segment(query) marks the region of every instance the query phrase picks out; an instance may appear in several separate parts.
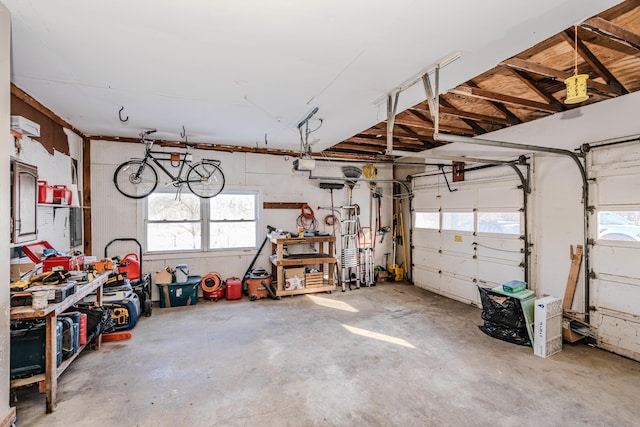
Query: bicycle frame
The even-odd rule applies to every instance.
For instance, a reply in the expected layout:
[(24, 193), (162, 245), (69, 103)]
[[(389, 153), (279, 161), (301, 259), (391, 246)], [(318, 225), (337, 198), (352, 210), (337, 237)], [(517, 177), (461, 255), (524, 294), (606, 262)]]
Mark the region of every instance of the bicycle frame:
[[(172, 180), (172, 184), (176, 186), (181, 185), (187, 182), (187, 179), (183, 178), (183, 173), (187, 164), (192, 163), (189, 157), (191, 154), (187, 145), (187, 151), (179, 153), (179, 161), (180, 165), (176, 175), (173, 175), (170, 170), (165, 167), (161, 162), (174, 162), (170, 157), (166, 158), (161, 158), (154, 156), (157, 155), (170, 156), (173, 154), (169, 152), (151, 150), (151, 146), (153, 145), (153, 141), (146, 140), (145, 143), (147, 145), (144, 158), (142, 160), (143, 164), (149, 164), (149, 159), (156, 165)], [(220, 164), (220, 160), (208, 159), (202, 159), (214, 163), (216, 166)]]

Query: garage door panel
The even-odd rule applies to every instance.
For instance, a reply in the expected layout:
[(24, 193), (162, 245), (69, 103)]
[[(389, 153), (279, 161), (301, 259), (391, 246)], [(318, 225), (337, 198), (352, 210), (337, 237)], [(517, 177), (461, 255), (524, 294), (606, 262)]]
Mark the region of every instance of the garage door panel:
[(640, 270), (638, 263), (640, 259), (640, 248), (612, 246), (608, 246), (603, 244), (599, 244), (594, 247), (593, 255), (596, 259), (595, 263), (598, 269), (597, 273), (615, 275), (625, 277), (638, 277)]
[(479, 293), (476, 284), (471, 281), (465, 280), (458, 277), (452, 277), (444, 275), (443, 274), (441, 291), (443, 295), (447, 296), (453, 299), (467, 303), (472, 303), (480, 307)]
[(516, 187), (520, 184), (514, 182), (512, 186), (499, 187), (495, 188), (483, 188), (478, 190), (478, 206), (482, 206), (483, 209), (498, 208), (518, 206), (522, 203), (522, 191)]
[(473, 246), (474, 238), (471, 234), (467, 233), (444, 232), (443, 230), (442, 235), (442, 248), (443, 252), (453, 252), (457, 253), (470, 255), (474, 255), (475, 252)]
[(478, 264), (478, 280), (481, 282), (486, 282), (489, 286), (491, 285), (496, 286), (512, 280), (523, 280), (524, 276), (524, 269), (517, 264), (501, 263), (487, 261), (479, 259)]
[(425, 269), (417, 267), (414, 270), (414, 284), (419, 287), (438, 293), (440, 293), (441, 285), (441, 275), (437, 271), (433, 271), (429, 269)]
[[(591, 282), (592, 289), (591, 302), (595, 307), (591, 320), (597, 330), (598, 346), (640, 361), (640, 270), (638, 266), (640, 259), (640, 241), (618, 241), (597, 240), (591, 252), (591, 264), (596, 276)], [(595, 185), (591, 186), (597, 212), (624, 210), (632, 211), (640, 210), (640, 192), (636, 191), (640, 177), (640, 168), (638, 164), (640, 157), (640, 145), (623, 144), (590, 151), (588, 159), (593, 166), (590, 175), (596, 178)], [(591, 238), (596, 237), (598, 216), (593, 214), (590, 218)]]
[(476, 236), (477, 246), (477, 253), (479, 258), (484, 258), (486, 257), (495, 259), (506, 260), (519, 263), (523, 261), (524, 256), (521, 252), (522, 246), (522, 241), (516, 238), (492, 237), (488, 236)]
[(595, 283), (599, 287), (598, 298), (598, 306), (602, 308), (613, 310), (638, 316), (640, 316), (640, 287), (636, 284), (626, 283), (604, 280), (596, 280)]
[(636, 191), (629, 191), (630, 188), (636, 188), (638, 184), (638, 175), (633, 175), (611, 176), (604, 178), (598, 179), (598, 203), (601, 205), (622, 205), (635, 203), (636, 204), (640, 204), (640, 192)]
[(414, 192), (414, 198), (412, 202), (413, 209), (417, 211), (433, 210), (437, 210), (440, 205), (440, 201), (430, 192), (417, 190), (419, 191)]
[(458, 187), (458, 191), (449, 192), (447, 191), (443, 192), (439, 200), (442, 206), (446, 206), (448, 210), (449, 209), (461, 209), (466, 208), (473, 209), (475, 205), (475, 190), (463, 190)]
[(448, 274), (457, 277), (463, 277), (471, 280), (475, 277), (476, 263), (474, 259), (470, 257), (464, 257), (447, 254), (443, 254), (442, 259), (442, 270), (444, 274)]
[(430, 248), (440, 248), (441, 236), (438, 230), (424, 229), (416, 229), (413, 236), (416, 246)]
[(413, 262), (419, 269), (424, 267), (433, 269), (440, 270), (441, 259), (440, 255), (437, 250), (421, 250), (415, 249), (413, 257)]

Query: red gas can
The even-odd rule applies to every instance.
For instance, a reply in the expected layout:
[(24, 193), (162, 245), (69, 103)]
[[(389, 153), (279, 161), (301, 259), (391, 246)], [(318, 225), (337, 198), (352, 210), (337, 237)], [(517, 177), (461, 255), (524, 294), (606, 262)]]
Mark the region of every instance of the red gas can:
[(231, 300), (242, 299), (242, 283), (240, 279), (236, 277), (226, 279), (226, 299)]
[(48, 185), (48, 182), (43, 180), (38, 180), (38, 203), (45, 204), (52, 204), (54, 200), (54, 188)]
[(120, 262), (118, 268), (118, 273), (126, 273), (127, 278), (130, 280), (135, 280), (139, 279), (141, 275), (140, 268), (140, 264), (139, 259), (137, 254), (133, 253), (128, 253)]
[(72, 194), (71, 190), (67, 189), (66, 185), (53, 185), (53, 203), (67, 205), (72, 205)]

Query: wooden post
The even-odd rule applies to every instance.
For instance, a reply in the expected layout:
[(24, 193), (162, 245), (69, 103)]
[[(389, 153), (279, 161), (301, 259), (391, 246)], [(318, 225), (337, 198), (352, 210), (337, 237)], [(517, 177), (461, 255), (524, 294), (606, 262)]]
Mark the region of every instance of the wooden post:
[(57, 375), (57, 317), (54, 311), (46, 319), (46, 342), (45, 347), (46, 351), (45, 360), (46, 398), (46, 413), (53, 413), (56, 409)]
[(570, 253), (571, 265), (564, 297), (563, 302), (563, 310), (570, 310), (572, 306), (578, 279), (582, 262), (583, 250), (583, 245), (577, 245), (575, 252), (572, 244), (570, 247)]

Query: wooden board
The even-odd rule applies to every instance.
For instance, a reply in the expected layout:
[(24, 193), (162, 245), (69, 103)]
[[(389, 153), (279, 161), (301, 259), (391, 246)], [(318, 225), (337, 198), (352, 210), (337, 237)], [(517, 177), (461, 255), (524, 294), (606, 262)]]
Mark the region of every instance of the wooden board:
[(577, 245), (575, 252), (572, 244), (570, 247), (570, 253), (571, 265), (563, 302), (563, 310), (570, 310), (572, 305), (582, 262), (583, 250), (583, 245)]
[(263, 205), (263, 209), (301, 209), (303, 205), (307, 204), (306, 203), (302, 202), (293, 202), (289, 203), (285, 202), (264, 202)]

